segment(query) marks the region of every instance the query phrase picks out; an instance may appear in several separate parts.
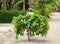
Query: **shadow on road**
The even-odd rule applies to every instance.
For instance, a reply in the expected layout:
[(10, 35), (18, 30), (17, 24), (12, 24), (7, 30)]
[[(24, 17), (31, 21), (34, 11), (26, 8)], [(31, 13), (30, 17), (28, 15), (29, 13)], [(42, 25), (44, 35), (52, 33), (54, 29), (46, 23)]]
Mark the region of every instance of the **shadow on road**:
[(38, 40), (32, 39), (31, 41), (25, 40), (14, 41), (17, 43), (29, 43), (27, 42), (32, 43), (51, 43), (53, 41), (49, 40)]

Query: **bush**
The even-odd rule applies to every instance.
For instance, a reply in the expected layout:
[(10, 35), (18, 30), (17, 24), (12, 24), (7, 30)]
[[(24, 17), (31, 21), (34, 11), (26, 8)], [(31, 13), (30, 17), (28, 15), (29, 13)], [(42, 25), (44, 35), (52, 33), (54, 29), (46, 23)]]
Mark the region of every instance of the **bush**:
[(13, 10), (0, 10), (0, 23), (10, 23), (11, 22), (13, 17), (16, 16), (18, 16), (20, 14), (25, 15), (27, 13), (25, 11)]

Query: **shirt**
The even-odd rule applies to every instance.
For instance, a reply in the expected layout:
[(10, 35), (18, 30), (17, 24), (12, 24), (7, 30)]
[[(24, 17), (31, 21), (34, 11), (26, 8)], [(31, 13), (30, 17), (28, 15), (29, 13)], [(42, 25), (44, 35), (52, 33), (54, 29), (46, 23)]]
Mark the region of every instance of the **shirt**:
[(26, 14), (33, 15), (33, 12), (29, 12)]

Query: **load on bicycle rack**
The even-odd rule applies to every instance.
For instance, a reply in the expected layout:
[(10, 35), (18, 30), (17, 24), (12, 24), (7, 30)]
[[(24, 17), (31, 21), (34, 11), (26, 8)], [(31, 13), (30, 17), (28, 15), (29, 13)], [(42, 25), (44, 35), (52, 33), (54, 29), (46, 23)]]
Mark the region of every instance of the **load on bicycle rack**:
[(13, 18), (12, 23), (15, 27), (16, 38), (18, 38), (19, 34), (20, 36), (24, 35), (24, 31), (27, 29), (28, 40), (30, 41), (30, 36), (35, 34), (36, 35), (46, 36), (49, 29), (48, 21), (47, 20), (45, 16), (39, 15), (37, 14), (29, 15), (28, 14), (24, 16), (23, 15), (19, 15), (19, 16)]

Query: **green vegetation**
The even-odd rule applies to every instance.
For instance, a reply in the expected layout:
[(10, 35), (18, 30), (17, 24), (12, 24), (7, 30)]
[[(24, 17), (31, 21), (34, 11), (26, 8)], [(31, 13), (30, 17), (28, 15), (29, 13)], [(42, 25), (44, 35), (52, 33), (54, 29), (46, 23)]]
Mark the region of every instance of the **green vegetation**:
[(28, 29), (32, 30), (36, 35), (42, 34), (40, 35), (45, 36), (46, 36), (47, 33), (49, 29), (48, 21), (47, 21), (46, 17), (36, 14), (30, 15), (26, 14), (28, 15), (22, 16), (24, 15), (19, 15), (18, 17), (14, 17), (14, 20), (13, 18), (12, 22), (15, 26), (16, 37), (18, 38), (19, 35), (23, 35), (25, 30)]
[(60, 0), (56, 0), (56, 4), (58, 8), (59, 13), (60, 11)]
[(40, 14), (44, 16), (48, 16), (46, 15), (50, 14), (51, 11), (54, 4), (54, 0), (39, 0), (39, 2), (32, 2), (32, 3), (34, 7), (33, 8), (33, 12)]
[(60, 6), (60, 0), (56, 0), (56, 4), (59, 8)]
[(12, 19), (14, 16), (18, 16), (20, 14), (25, 15), (26, 13), (26, 11), (22, 11), (14, 10), (0, 10), (0, 23), (11, 23)]

